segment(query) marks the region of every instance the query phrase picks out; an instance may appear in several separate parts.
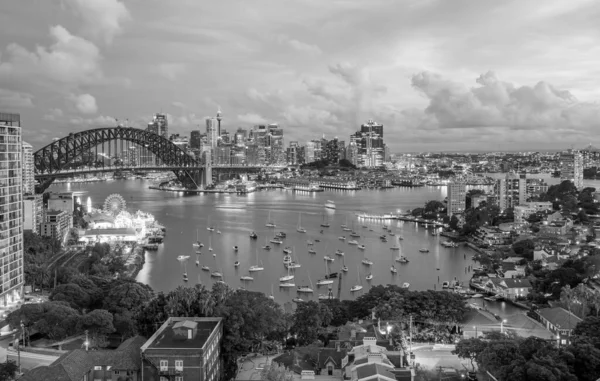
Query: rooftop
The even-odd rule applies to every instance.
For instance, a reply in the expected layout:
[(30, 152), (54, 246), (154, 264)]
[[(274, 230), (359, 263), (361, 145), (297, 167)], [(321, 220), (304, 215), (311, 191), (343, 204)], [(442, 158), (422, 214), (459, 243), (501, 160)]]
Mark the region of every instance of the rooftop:
[(211, 334), (218, 326), (222, 319), (220, 318), (179, 317), (170, 317), (158, 330), (142, 347), (142, 352), (147, 349), (168, 348), (197, 349), (203, 348), (207, 340)]
[(46, 210), (46, 215), (50, 215), (55, 216), (65, 213), (65, 214), (69, 214), (65, 211), (57, 210), (48, 210), (47, 212)]
[(560, 307), (555, 307), (553, 308), (544, 308), (537, 311), (539, 315), (554, 325), (559, 329), (567, 330), (570, 329), (574, 329), (577, 324), (583, 320), (568, 311)]

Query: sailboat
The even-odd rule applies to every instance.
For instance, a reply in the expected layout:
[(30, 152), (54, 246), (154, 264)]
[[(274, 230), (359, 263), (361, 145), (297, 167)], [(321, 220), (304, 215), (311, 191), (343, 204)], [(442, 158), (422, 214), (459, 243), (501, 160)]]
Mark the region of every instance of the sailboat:
[(208, 221), (207, 225), (208, 225), (206, 229), (209, 231), (211, 231), (211, 232), (215, 230), (213, 226), (210, 223), (210, 218), (211, 218), (209, 214), (208, 219)]
[(308, 245), (308, 253), (311, 254), (316, 254), (316, 251), (312, 245)]
[(271, 284), (271, 293), (268, 297), (269, 299), (274, 300), (273, 289), (273, 284)]
[(193, 248), (195, 249), (199, 249), (203, 247), (204, 245), (199, 241), (199, 237), (198, 228), (196, 231), (197, 235), (197, 239), (195, 243), (193, 243)]
[(186, 283), (188, 280), (188, 278), (186, 266), (186, 261), (184, 261), (182, 262), (184, 267), (183, 279)]
[(372, 273), (370, 273), (366, 276), (366, 280), (369, 281), (373, 279), (373, 277)]
[(360, 275), (358, 265), (357, 268), (357, 279), (359, 283), (359, 284), (352, 286), (351, 290), (349, 291), (354, 292), (355, 292), (359, 291), (363, 289), (363, 287), (360, 283)]
[(280, 277), (279, 280), (281, 282), (287, 282), (293, 279), (294, 279), (295, 276), (290, 274), (290, 269), (288, 266), (287, 271), (287, 275)]
[(271, 211), (269, 211), (268, 218), (267, 222), (265, 226), (267, 227), (274, 228), (276, 227), (276, 225), (271, 219)]
[(300, 268), (302, 264), (298, 263), (296, 254), (295, 253), (295, 247), (294, 249), (294, 254), (291, 255), (294, 255), (296, 260), (294, 261), (292, 261), (285, 266), (288, 268), (292, 268), (292, 269), (296, 268)]
[(180, 254), (177, 258), (178, 261), (185, 261), (190, 258), (188, 257), (190, 256), (181, 255)]
[(325, 262), (326, 267), (326, 271), (325, 278), (317, 281), (317, 286), (321, 286), (326, 285), (333, 284), (333, 279), (329, 279), (329, 273), (328, 269), (327, 262)]
[(266, 250), (271, 250), (271, 246), (269, 245), (268, 244), (267, 238), (265, 236), (265, 246), (263, 246), (263, 249)]
[(343, 261), (343, 265), (341, 269), (344, 272), (348, 272), (348, 268), (345, 264), (345, 257), (346, 256), (342, 257)]
[(297, 232), (304, 233), (306, 233), (306, 229), (303, 228), (301, 222), (301, 218), (302, 214), (300, 212), (299, 216), (299, 220), (297, 230)]
[(256, 250), (256, 257), (257, 263), (256, 265), (252, 265), (249, 269), (250, 273), (251, 272), (261, 271), (264, 270), (264, 267), (258, 265), (258, 253)]
[(341, 225), (343, 231), (351, 231), (353, 230), (349, 228), (347, 224), (348, 224), (348, 218), (346, 215), (346, 220), (345, 224)]
[(212, 243), (211, 236), (209, 236), (209, 246), (208, 250), (211, 251), (213, 251), (211, 241)]
[(297, 291), (299, 293), (313, 293), (314, 291), (312, 288), (312, 282), (310, 278), (310, 274), (308, 274), (310, 284), (310, 288), (309, 286), (298, 286)]
[(218, 271), (215, 271), (210, 274), (212, 276), (210, 277), (218, 278), (222, 278), (223, 276), (222, 272)]
[(242, 281), (253, 281), (254, 279), (254, 278), (248, 275), (247, 276), (243, 276), (239, 279)]
[(373, 262), (366, 258), (365, 257), (362, 261), (362, 265), (363, 264), (367, 266), (369, 266), (373, 265)]
[(325, 212), (323, 212), (323, 220), (321, 224), (319, 225), (322, 227), (328, 227), (326, 228), (330, 227), (330, 225), (326, 219)]
[(210, 267), (206, 265), (204, 265), (200, 268), (204, 271), (210, 271)]
[(198, 251), (196, 251), (196, 259), (195, 263), (197, 267), (198, 266), (200, 265), (199, 257), (200, 259), (200, 252)]

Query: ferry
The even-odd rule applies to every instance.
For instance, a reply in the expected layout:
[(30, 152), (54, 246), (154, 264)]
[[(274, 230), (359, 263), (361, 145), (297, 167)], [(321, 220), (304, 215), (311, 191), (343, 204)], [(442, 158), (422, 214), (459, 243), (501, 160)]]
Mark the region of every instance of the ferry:
[(336, 207), (335, 202), (331, 200), (327, 200), (327, 201), (324, 206), (326, 207), (324, 208), (331, 209), (336, 209)]

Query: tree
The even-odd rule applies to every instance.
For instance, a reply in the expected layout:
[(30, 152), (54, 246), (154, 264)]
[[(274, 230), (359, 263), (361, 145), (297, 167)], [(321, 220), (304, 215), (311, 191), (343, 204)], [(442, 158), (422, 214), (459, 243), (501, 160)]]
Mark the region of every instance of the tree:
[(19, 367), (16, 362), (11, 360), (8, 360), (4, 363), (0, 363), (0, 381), (5, 381), (14, 380), (18, 370), (19, 370)]
[(427, 213), (438, 213), (443, 210), (445, 209), (445, 205), (441, 202), (436, 200), (430, 200), (425, 204), (424, 208), (424, 212)]
[(358, 168), (347, 159), (341, 159), (339, 162), (339, 166), (344, 168), (348, 168), (354, 169)]
[(113, 323), (113, 316), (110, 312), (100, 309), (92, 311), (82, 317), (79, 321), (79, 326), (80, 330), (88, 330), (95, 342), (105, 342), (106, 335), (115, 332), (115, 329)]
[(455, 350), (452, 351), (452, 354), (454, 354), (461, 358), (470, 360), (473, 371), (475, 371), (475, 362), (477, 358), (483, 351), (486, 347), (486, 343), (482, 340), (478, 338), (469, 338), (459, 341), (456, 345)]
[(134, 314), (135, 325), (137, 333), (146, 337), (150, 337), (170, 315), (167, 308), (168, 300), (165, 294), (160, 291), (154, 298), (141, 306)]
[(452, 216), (449, 223), (450, 228), (454, 230), (458, 230), (460, 221), (458, 217), (456, 215), (452, 215)]
[(117, 285), (111, 288), (104, 300), (103, 304), (105, 309), (113, 313), (119, 312), (123, 310), (134, 310), (143, 305), (151, 299), (153, 295), (153, 291), (149, 286), (130, 279), (126, 279), (120, 281)]
[(471, 189), (466, 193), (465, 208), (467, 209), (471, 209), (472, 207), (472, 199), (474, 196), (483, 195), (485, 194), (485, 191), (481, 189)]
[(291, 372), (282, 365), (277, 364), (276, 362), (272, 361), (269, 366), (265, 366), (261, 371), (261, 381), (293, 381), (294, 377), (292, 372)]
[(533, 255), (535, 248), (535, 244), (531, 239), (526, 239), (513, 243), (512, 248), (515, 254), (528, 260), (529, 261), (533, 261)]
[(8, 315), (7, 320), (11, 327), (19, 327), (21, 320), (25, 326), (35, 330), (51, 339), (60, 340), (77, 332), (77, 327), (80, 317), (78, 311), (72, 308), (66, 302), (47, 302), (36, 304), (26, 304), (22, 306)]
[[(595, 345), (586, 337), (581, 338), (575, 338), (566, 350), (572, 354), (571, 364), (570, 364), (574, 374), (579, 381), (596, 381), (600, 373), (600, 350), (597, 344)], [(599, 335), (597, 331), (595, 335)]]
[(296, 335), (300, 345), (306, 345), (314, 343), (317, 339), (322, 330), (322, 328), (327, 326), (331, 320), (332, 315), (327, 306), (313, 301), (309, 301), (298, 304), (294, 316), (293, 324), (290, 330)]
[(328, 308), (332, 314), (330, 325), (335, 326), (341, 326), (346, 324), (351, 319), (349, 310), (350, 306), (350, 301), (345, 300), (333, 299), (325, 300), (319, 302), (325, 304)]
[(600, 318), (595, 316), (588, 316), (579, 323), (578, 323), (573, 331), (573, 335), (587, 338), (589, 340), (600, 350)]
[(50, 301), (62, 301), (66, 302), (73, 308), (80, 310), (84, 310), (89, 308), (91, 300), (90, 295), (78, 285), (72, 283), (68, 283), (59, 285), (53, 290), (49, 297)]

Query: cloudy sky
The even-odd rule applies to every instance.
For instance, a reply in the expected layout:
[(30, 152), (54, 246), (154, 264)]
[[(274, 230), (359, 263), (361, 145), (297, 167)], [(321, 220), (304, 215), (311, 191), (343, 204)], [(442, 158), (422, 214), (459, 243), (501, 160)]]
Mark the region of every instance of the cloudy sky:
[(37, 148), (71, 131), (114, 125), (114, 119), (129, 119), (131, 125), (143, 128), (154, 112), (169, 113), (172, 132), (187, 134), (221, 106), (226, 130), (267, 122), (278, 122), (285, 130), (286, 139), (303, 141), (322, 136), (344, 139), (368, 118), (383, 123), (385, 138), (393, 151), (549, 149), (600, 143), (594, 133), (600, 123), (600, 2), (593, 0), (254, 0), (7, 0), (0, 2), (0, 110), (22, 113), (24, 138)]

